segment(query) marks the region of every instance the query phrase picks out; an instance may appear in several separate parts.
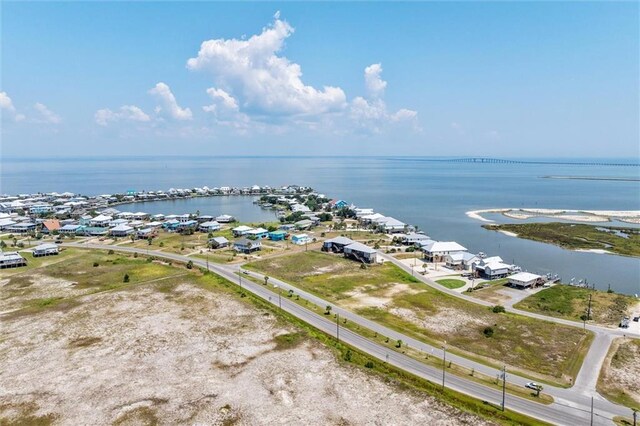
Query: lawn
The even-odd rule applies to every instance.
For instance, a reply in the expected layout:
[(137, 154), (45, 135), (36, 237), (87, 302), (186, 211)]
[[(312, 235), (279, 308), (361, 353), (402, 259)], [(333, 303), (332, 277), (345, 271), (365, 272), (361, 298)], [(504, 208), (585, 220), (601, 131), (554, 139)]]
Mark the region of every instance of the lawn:
[(458, 299), (421, 284), (415, 278), (389, 263), (361, 269), (359, 264), (335, 255), (316, 252), (306, 252), (250, 263), (248, 267), (279, 278), (334, 303), (352, 309), (361, 315), (416, 338), (439, 345), (446, 341), (448, 346), (458, 352), (495, 365), (505, 363), (513, 368), (552, 382), (567, 384), (578, 372), (584, 356), (591, 342), (592, 334), (581, 329), (504, 313), (493, 313), (490, 309)]
[(595, 225), (551, 222), (553, 223), (532, 223), (516, 224), (482, 225), (486, 229), (497, 231), (501, 230), (516, 233), (518, 237), (552, 244), (569, 249), (597, 249), (610, 251), (617, 254), (629, 256), (640, 256), (640, 229), (636, 228), (600, 226)]
[(441, 280), (436, 280), (437, 283), (449, 289), (456, 289), (462, 287), (466, 284), (463, 280), (455, 279), (439, 279)]
[(566, 285), (555, 285), (530, 296), (513, 306), (516, 308), (546, 315), (578, 321), (582, 321), (587, 311), (589, 302), (589, 296), (591, 296), (591, 319), (597, 323), (607, 325), (617, 325), (633, 306), (637, 306), (637, 301), (631, 296), (617, 294)]

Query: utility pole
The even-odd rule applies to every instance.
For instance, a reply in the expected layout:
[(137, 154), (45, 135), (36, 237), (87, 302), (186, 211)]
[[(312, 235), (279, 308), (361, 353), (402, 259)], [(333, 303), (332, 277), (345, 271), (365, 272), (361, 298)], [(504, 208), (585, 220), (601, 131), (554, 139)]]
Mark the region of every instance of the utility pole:
[(443, 351), (443, 362), (442, 381), (442, 387), (444, 390), (445, 386), (445, 381), (446, 355), (446, 342), (445, 345), (442, 347)]
[(590, 426), (593, 426), (594, 408), (594, 399), (592, 395), (591, 400), (591, 405), (590, 422)]
[(337, 343), (339, 343), (339, 313), (337, 313), (336, 316), (336, 331)]
[(502, 403), (501, 405), (502, 411), (505, 411), (505, 407), (506, 387), (506, 365), (503, 366), (502, 377), (503, 381), (502, 392)]
[(638, 410), (634, 409), (633, 410), (633, 426), (637, 426), (637, 416)]

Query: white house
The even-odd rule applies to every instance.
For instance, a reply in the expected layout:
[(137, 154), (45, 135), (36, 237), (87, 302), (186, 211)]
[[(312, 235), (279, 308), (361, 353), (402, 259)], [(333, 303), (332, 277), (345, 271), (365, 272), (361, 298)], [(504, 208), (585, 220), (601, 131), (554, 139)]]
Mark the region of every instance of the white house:
[(241, 236), (246, 234), (254, 228), (244, 225), (242, 225), (232, 229), (232, 232), (235, 237)]
[(430, 261), (442, 261), (445, 255), (460, 252), (464, 252), (468, 250), (461, 245), (456, 242), (451, 241), (447, 242), (436, 241), (432, 241), (427, 244), (421, 247), (426, 259)]
[(405, 223), (398, 220), (392, 217), (383, 217), (374, 221), (377, 223), (379, 229), (384, 232), (389, 233), (393, 233), (404, 232), (407, 226)]
[(291, 242), (298, 245), (302, 245), (307, 244), (312, 242), (312, 238), (311, 238), (306, 234), (296, 234), (298, 235), (293, 235), (291, 238)]
[(108, 227), (109, 223), (113, 220), (112, 216), (103, 215), (101, 214), (89, 220), (89, 222), (90, 226), (95, 227)]
[(236, 218), (230, 215), (223, 214), (223, 215), (218, 216), (214, 219), (218, 222), (221, 223), (227, 223), (234, 222)]
[(109, 234), (115, 237), (124, 237), (130, 235), (134, 232), (134, 228), (125, 224), (122, 224), (110, 229)]
[(213, 232), (218, 230), (222, 227), (221, 226), (217, 221), (206, 221), (208, 222), (204, 222), (199, 225), (199, 230), (202, 232)]
[(408, 233), (410, 234), (402, 235), (401, 237), (402, 243), (408, 245), (413, 245), (420, 242), (430, 240), (430, 237), (424, 234), (416, 233)]
[(0, 269), (17, 267), (26, 266), (28, 262), (17, 252), (0, 252)]
[(479, 261), (478, 256), (467, 252), (453, 252), (455, 253), (446, 254), (444, 257), (444, 261), (446, 262), (446, 266), (452, 269), (457, 269), (461, 270), (470, 271), (474, 263)]
[(344, 256), (347, 257), (353, 258), (362, 262), (367, 263), (375, 263), (377, 260), (377, 251), (374, 249), (363, 244), (358, 242), (355, 242), (351, 244), (344, 247)]
[(534, 287), (542, 283), (543, 277), (532, 273), (524, 272), (520, 272), (515, 274), (508, 277), (509, 283), (512, 286), (520, 288), (527, 288)]
[(50, 243), (47, 243), (36, 246), (33, 250), (33, 256), (36, 257), (52, 255), (57, 255), (59, 252), (59, 247), (55, 244)]
[(493, 257), (481, 259), (473, 265), (474, 270), (481, 276), (488, 279), (493, 279), (502, 278), (506, 277), (509, 273), (513, 271), (515, 265), (511, 265), (503, 263), (501, 258), (497, 256)]

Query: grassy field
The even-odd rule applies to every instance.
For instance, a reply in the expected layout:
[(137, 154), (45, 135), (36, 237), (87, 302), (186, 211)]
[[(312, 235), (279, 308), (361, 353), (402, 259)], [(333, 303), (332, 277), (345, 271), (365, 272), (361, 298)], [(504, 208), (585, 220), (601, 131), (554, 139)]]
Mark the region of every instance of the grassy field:
[[(640, 256), (640, 229), (634, 228), (597, 226), (588, 224), (554, 223), (531, 223), (517, 224), (483, 225), (485, 229), (497, 231), (501, 230), (516, 233), (518, 237), (552, 244), (569, 249), (598, 249), (610, 251), (617, 254), (629, 256)], [(618, 235), (620, 232), (626, 236)]]
[(612, 344), (606, 359), (602, 367), (597, 385), (597, 391), (611, 401), (617, 403), (640, 410), (640, 382), (637, 381), (640, 374), (640, 339), (627, 339), (617, 338)]
[(529, 296), (513, 306), (516, 308), (546, 315), (578, 321), (582, 321), (587, 312), (589, 296), (591, 296), (591, 319), (597, 323), (605, 325), (617, 325), (623, 317), (627, 315), (633, 306), (638, 306), (637, 300), (630, 296), (593, 290), (565, 285), (556, 285)]
[(439, 279), (441, 280), (436, 280), (437, 283), (449, 289), (456, 289), (464, 286), (465, 284), (466, 283), (462, 280), (456, 279)]
[[(27, 270), (23, 268), (23, 280), (46, 275), (53, 278), (76, 281), (80, 287), (92, 289), (96, 291), (125, 291), (141, 285), (152, 286), (169, 298), (176, 298), (175, 287), (187, 283), (193, 284), (214, 292), (222, 292), (259, 308), (262, 315), (274, 315), (294, 328), (295, 332), (277, 337), (277, 350), (286, 350), (299, 344), (308, 339), (318, 341), (326, 345), (335, 355), (339, 362), (381, 377), (388, 383), (398, 387), (398, 391), (422, 392), (436, 397), (445, 403), (469, 413), (475, 414), (498, 424), (511, 425), (543, 425), (544, 423), (508, 410), (504, 412), (494, 405), (472, 398), (449, 389), (441, 390), (439, 386), (371, 358), (358, 350), (342, 343), (336, 344), (334, 339), (276, 308), (264, 301), (250, 294), (246, 294), (234, 284), (216, 275), (157, 262), (151, 263), (141, 256), (137, 257), (117, 253), (111, 255), (104, 251), (69, 251), (64, 265), (49, 264)], [(62, 305), (69, 305), (71, 301), (79, 296), (72, 294), (64, 298), (61, 303), (40, 303), (36, 308), (25, 304), (18, 315), (37, 315), (48, 310), (59, 310)], [(27, 411), (22, 419), (29, 424), (50, 424), (56, 418), (40, 417)], [(121, 276), (126, 272), (131, 278), (129, 283), (122, 283)], [(2, 420), (2, 407), (0, 407), (0, 424), (4, 424)], [(5, 314), (4, 319), (10, 319), (13, 314)], [(77, 344), (91, 345), (91, 342), (81, 342)], [(20, 279), (12, 276), (9, 280)], [(6, 275), (0, 274), (0, 280)], [(92, 266), (97, 262), (100, 266)]]
[(579, 329), (505, 313), (497, 314), (487, 308), (452, 297), (419, 283), (415, 278), (389, 263), (361, 269), (359, 264), (338, 256), (315, 252), (307, 252), (255, 262), (247, 266), (279, 278), (330, 301), (353, 310), (361, 315), (416, 338), (439, 345), (444, 341), (457, 352), (491, 364), (505, 363), (514, 368), (550, 382), (567, 385), (576, 375), (592, 339), (592, 334)]

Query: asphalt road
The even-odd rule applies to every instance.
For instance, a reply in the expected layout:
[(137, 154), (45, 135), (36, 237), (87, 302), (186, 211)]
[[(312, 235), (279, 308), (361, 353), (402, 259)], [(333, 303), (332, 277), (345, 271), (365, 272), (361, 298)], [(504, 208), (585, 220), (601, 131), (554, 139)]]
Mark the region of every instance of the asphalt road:
[[(295, 293), (323, 308), (327, 305), (333, 305), (332, 312), (393, 339), (399, 339), (413, 347), (423, 350), (430, 355), (433, 349), (434, 356), (442, 357), (442, 350), (423, 343), (363, 318), (272, 277), (269, 280), (269, 286), (258, 284), (237, 274), (239, 267), (209, 263), (209, 269), (235, 283), (241, 284), (244, 289), (268, 301), (316, 328), (332, 336), (336, 336), (336, 323), (326, 316), (317, 314), (296, 304), (285, 295), (289, 289), (294, 289)], [(576, 426), (574, 425), (590, 424), (592, 399), (579, 390), (557, 388), (546, 384), (544, 392), (553, 396), (555, 400), (553, 404), (545, 405), (508, 394), (506, 398), (506, 408), (555, 424)], [(422, 363), (416, 360), (363, 337), (340, 326), (340, 340), (378, 359), (435, 383), (442, 383), (442, 370)], [(448, 373), (445, 378), (447, 387), (495, 405), (500, 405), (502, 397), (501, 391)], [(206, 268), (207, 264), (205, 260), (164, 252), (119, 246), (79, 243), (64, 244), (73, 247), (141, 253), (182, 262), (192, 261), (197, 266)], [(631, 416), (631, 409), (611, 403), (594, 392), (593, 409), (593, 425), (612, 425), (612, 418), (618, 415)], [(495, 369), (447, 352), (447, 359), (457, 364), (494, 376), (499, 372)], [(509, 382), (521, 384), (531, 380), (508, 373), (507, 378)], [(250, 273), (255, 277), (260, 278), (262, 274)], [(276, 284), (280, 287), (276, 290), (272, 284)], [(282, 289), (282, 296), (277, 292)], [(582, 369), (586, 369), (586, 361)], [(545, 321), (550, 318), (542, 317)]]

